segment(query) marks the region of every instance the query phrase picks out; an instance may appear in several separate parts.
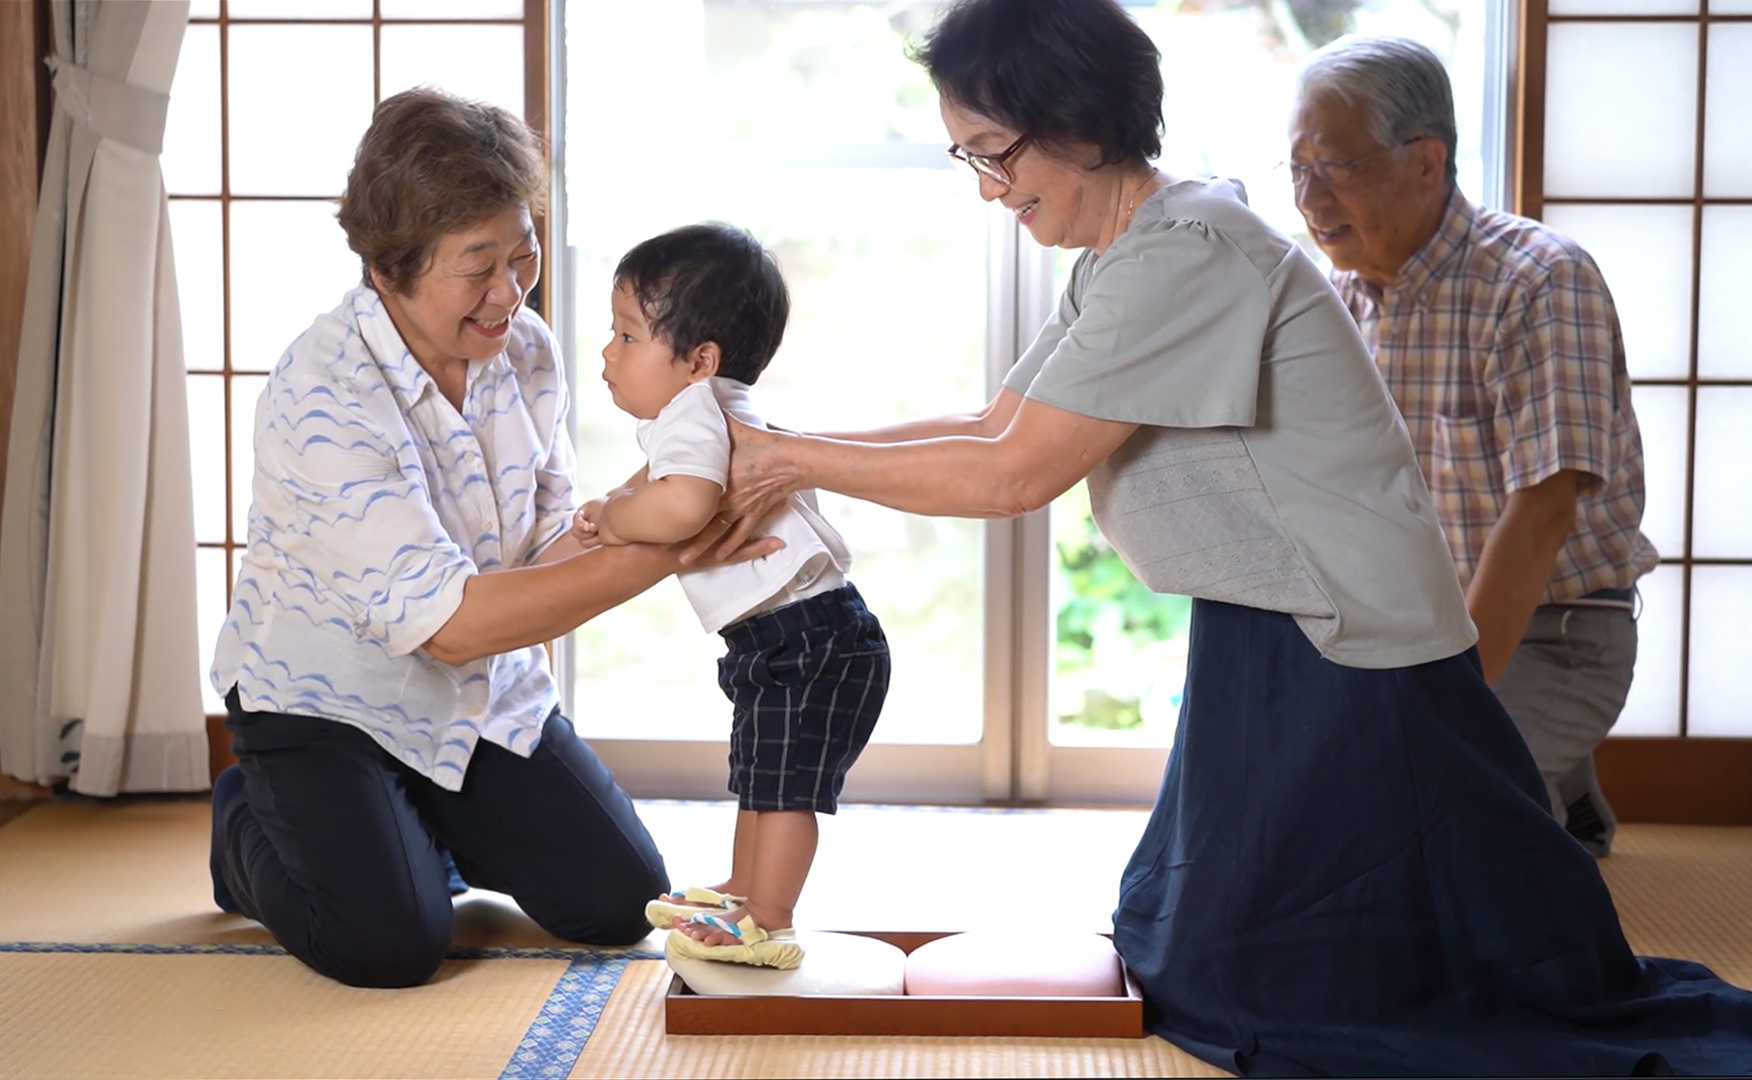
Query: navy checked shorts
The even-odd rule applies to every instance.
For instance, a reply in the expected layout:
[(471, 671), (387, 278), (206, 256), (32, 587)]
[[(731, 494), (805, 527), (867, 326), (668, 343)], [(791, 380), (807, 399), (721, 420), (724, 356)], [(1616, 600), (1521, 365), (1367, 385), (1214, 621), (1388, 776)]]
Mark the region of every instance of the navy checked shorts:
[(738, 795), (741, 810), (835, 812), (847, 772), (867, 744), (885, 700), (892, 664), (884, 632), (854, 586), (848, 585), (741, 621), (720, 631), (729, 649), (719, 661), (719, 685), (733, 705), (729, 790)]

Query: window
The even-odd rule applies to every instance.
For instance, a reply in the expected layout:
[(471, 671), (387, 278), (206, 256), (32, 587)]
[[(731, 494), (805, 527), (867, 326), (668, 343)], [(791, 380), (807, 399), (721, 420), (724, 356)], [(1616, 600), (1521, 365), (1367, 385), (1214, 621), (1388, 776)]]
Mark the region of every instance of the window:
[[(755, 399), (773, 422), (816, 430), (851, 430), (966, 408), (986, 395), (987, 223), (973, 186), (949, 168), (934, 91), (903, 49), (935, 17), (937, 3), (748, 3), (723, 0), (572, 0), (564, 6), (567, 241), (573, 280), (575, 407), (582, 488), (593, 493), (614, 486), (641, 467), (633, 420), (615, 409), (599, 379), (614, 265), (638, 241), (695, 220), (720, 219), (749, 228), (776, 255), (792, 293), (792, 314), (782, 349), (759, 381)], [(855, 783), (867, 796), (977, 798), (984, 794), (985, 531), (978, 522), (914, 517), (825, 493), (820, 503), (855, 553), (851, 577), (885, 625), (896, 662), (884, 716)], [(574, 720), (621, 776), (649, 791), (721, 794), (729, 708), (715, 681), (722, 640), (702, 630), (674, 580), (577, 630), (571, 653)]]
[[(175, 88), (164, 160), (183, 297), (196, 477), (203, 665), (224, 615), (249, 499), (251, 409), (268, 370), (290, 340), (358, 278), (331, 207), (375, 100), (422, 81), (512, 107), (552, 138), (558, 187), (540, 308), (570, 347), (583, 489), (621, 482), (640, 462), (630, 420), (614, 410), (598, 380), (611, 268), (630, 244), (672, 226), (715, 216), (749, 227), (778, 255), (794, 293), (793, 325), (758, 395), (774, 421), (814, 430), (870, 426), (982, 404), (1051, 309), (1067, 261), (1018, 234), (1012, 215), (982, 206), (972, 176), (947, 158), (933, 88), (903, 51), (941, 7), (923, 0), (196, 0)], [(1105, 602), (1129, 580), (1089, 528), (1078, 492), (1050, 510), (1013, 523), (916, 518), (845, 500), (823, 499), (857, 556), (853, 575), (895, 639), (896, 681), (876, 742), (851, 779), (855, 797), (1142, 802), (1154, 794), (1175, 719), (1186, 602), (1134, 593), (1124, 605)], [(1425, 41), (1448, 62), (1460, 112), (1460, 182), (1475, 199), (1501, 206), (1507, 57), (1501, 0), (1343, 0), (1316, 8), (1245, 0), (1126, 4), (1164, 52), (1166, 169), (1241, 178), (1258, 210), (1288, 233), (1301, 232), (1281, 162), (1296, 65), (1309, 50), (1347, 30), (1400, 33)], [(703, 632), (671, 582), (587, 626), (558, 650), (571, 716), (637, 794), (721, 794), (728, 709), (714, 682), (718, 639)], [(1698, 367), (1638, 388), (1681, 394), (1684, 415), (1647, 406), (1644, 433), (1697, 415), (1699, 447), (1735, 429), (1704, 423), (1719, 406), (1703, 390), (1752, 388), (1752, 372), (1723, 336), (1719, 282), (1745, 281), (1743, 199), (1697, 189), (1675, 203), (1727, 224), (1683, 264), (1704, 281)], [(1701, 541), (1749, 534), (1706, 515), (1672, 576), (1739, 567)], [(1650, 489), (1674, 490), (1702, 471), (1651, 451)], [(1711, 117), (1752, 99), (1717, 69)], [(1626, 311), (1664, 283), (1653, 273), (1619, 289)], [(1678, 698), (1678, 676), (1648, 692), (1651, 711)], [(1651, 585), (1644, 634), (1671, 608)], [(1711, 33), (1746, 26), (1711, 15)]]
[(1744, 0), (1529, 0), (1526, 10), (1527, 82), (1524, 123), (1529, 136), (1518, 179), (1522, 213), (1545, 220), (1586, 247), (1602, 268), (1620, 314), (1646, 459), (1647, 504), (1643, 528), (1664, 558), (1644, 581), (1638, 661), (1629, 700), (1614, 735), (1752, 736), (1752, 708), (1747, 704), (1740, 614), (1752, 599), (1752, 503), (1738, 466), (1752, 456), (1752, 359), (1736, 321), (1752, 284), (1752, 68), (1752, 4)]
[(291, 341), (359, 279), (359, 261), (349, 250), (333, 212), (356, 147), (380, 98), (424, 82), (490, 101), (532, 118), (543, 113), (539, 75), (532, 95), (524, 64), (526, 36), (541, 42), (543, 5), (515, 0), (194, 0), (178, 64), (162, 156), (181, 298), (194, 471), (199, 629), (206, 708), (221, 715), (225, 706), (204, 675), (229, 604), (249, 509), (254, 405), (270, 369)]
[[(776, 253), (795, 292), (791, 332), (756, 393), (776, 423), (813, 431), (860, 428), (982, 405), (1053, 306), (1071, 257), (1038, 249), (1002, 210), (981, 210), (972, 174), (948, 159), (933, 87), (904, 54), (905, 41), (929, 27), (941, 4), (824, 0), (570, 0), (563, 6), (569, 263), (573, 267), (579, 446), (586, 487), (608, 488), (640, 465), (632, 427), (595, 383), (612, 266), (630, 244), (673, 226), (713, 217), (748, 226)], [(1070, 801), (1148, 800), (1157, 786), (1178, 709), (1189, 601), (1147, 593), (1093, 531), (1081, 485), (1047, 511), (1012, 523), (915, 518), (828, 496), (823, 505), (853, 546), (853, 577), (889, 630), (895, 653), (894, 688), (873, 746), (848, 783), (859, 797), (1013, 798)], [(1303, 231), (1282, 162), (1295, 73), (1307, 52), (1346, 31), (1405, 34), (1428, 43), (1450, 65), (1460, 111), (1460, 179), (1472, 197), (1501, 204), (1501, 76), (1494, 63), (1502, 10), (1487, 0), (1373, 0), (1325, 9), (1217, 0), (1213, 2), (1127, 5), (1161, 48), (1166, 85), (1164, 168), (1177, 174), (1239, 177), (1266, 218), (1291, 235)], [(714, 682), (718, 639), (700, 632), (678, 589), (669, 582), (574, 634), (573, 717), (619, 774), (645, 790), (702, 795), (722, 792), (722, 745), (730, 713)]]
[[(780, 425), (847, 431), (966, 407), (984, 394), (985, 221), (976, 196), (946, 165), (935, 98), (922, 71), (903, 56), (906, 35), (929, 26), (934, 4), (766, 4), (663, 0), (636, 4), (575, 0), (564, 7), (568, 52), (566, 111), (568, 243), (576, 290), (572, 355), (581, 486), (592, 494), (615, 486), (643, 465), (631, 418), (614, 408), (600, 379), (614, 266), (627, 248), (666, 229), (715, 218), (749, 228), (775, 254), (792, 293), (792, 313), (782, 349), (759, 381), (755, 400)], [(978, 522), (911, 517), (826, 493), (821, 506), (854, 551), (853, 579), (889, 632), (896, 667), (877, 741), (916, 744), (972, 744), (980, 742), (981, 530)], [(701, 629), (673, 579), (574, 633), (579, 731), (593, 737), (723, 742), (729, 711), (714, 676), (724, 643)]]

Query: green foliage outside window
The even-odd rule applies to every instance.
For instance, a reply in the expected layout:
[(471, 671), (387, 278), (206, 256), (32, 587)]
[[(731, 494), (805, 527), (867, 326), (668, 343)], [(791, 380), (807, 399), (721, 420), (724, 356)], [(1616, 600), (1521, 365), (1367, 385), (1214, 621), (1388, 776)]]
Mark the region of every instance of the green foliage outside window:
[(1057, 598), (1055, 674), (1065, 690), (1057, 696), (1059, 722), (1082, 727), (1129, 730), (1144, 726), (1143, 699), (1154, 678), (1173, 676), (1156, 654), (1163, 644), (1187, 637), (1192, 605), (1188, 597), (1154, 593), (1140, 582), (1098, 532), (1088, 508), (1086, 489), (1080, 484), (1061, 498), (1062, 509), (1055, 513), (1054, 538), (1057, 551)]

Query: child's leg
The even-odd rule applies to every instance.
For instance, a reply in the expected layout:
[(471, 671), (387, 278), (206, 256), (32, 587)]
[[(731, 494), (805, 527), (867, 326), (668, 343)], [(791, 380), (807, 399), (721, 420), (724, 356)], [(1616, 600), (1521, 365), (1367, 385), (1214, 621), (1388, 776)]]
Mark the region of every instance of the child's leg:
[(795, 906), (799, 899), (817, 850), (819, 832), (816, 814), (812, 811), (776, 811), (760, 813), (758, 840), (754, 854), (754, 874), (745, 909), (763, 929), (770, 931), (792, 927)]
[[(752, 869), (747, 902), (742, 906), (723, 913), (722, 917), (733, 925), (746, 916), (752, 917), (757, 925), (768, 932), (792, 927), (795, 909), (817, 849), (819, 833), (817, 818), (813, 811), (780, 811), (754, 812), (742, 811), (738, 821), (738, 835), (740, 840), (744, 818), (758, 818), (749, 831), (753, 834)], [(677, 928), (707, 945), (737, 945), (738, 938), (707, 925), (676, 922)]]
[[(746, 805), (762, 806), (754, 833), (752, 878), (738, 880), (749, 886), (748, 903), (718, 916), (734, 925), (746, 915), (767, 932), (789, 928), (818, 844), (817, 812), (834, 813), (846, 772), (867, 743), (886, 696), (891, 663), (881, 626), (850, 584), (756, 616), (724, 633), (731, 648), (720, 662), (720, 685), (735, 705), (731, 752), (733, 775), (731, 787)], [(676, 928), (707, 945), (736, 944), (737, 939), (706, 924), (684, 924), (677, 918)], [(812, 642), (807, 649), (785, 647), (799, 638)], [(772, 694), (775, 684), (787, 692)]]

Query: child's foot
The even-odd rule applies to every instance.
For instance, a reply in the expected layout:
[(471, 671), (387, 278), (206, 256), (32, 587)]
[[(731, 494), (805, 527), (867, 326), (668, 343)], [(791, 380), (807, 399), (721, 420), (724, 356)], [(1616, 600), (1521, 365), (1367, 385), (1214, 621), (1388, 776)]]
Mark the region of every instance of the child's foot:
[[(735, 935), (710, 923), (692, 921), (687, 917), (678, 915), (673, 918), (672, 929), (708, 946), (741, 944), (741, 940)], [(736, 925), (748, 914), (744, 906), (711, 913), (728, 925)]]
[(670, 929), (676, 919), (684, 920), (699, 912), (722, 913), (745, 902), (746, 897), (732, 891), (734, 887), (730, 882), (715, 888), (703, 888), (695, 887), (663, 894), (648, 903), (646, 907), (647, 921), (656, 929)]
[(698, 940), (680, 926), (672, 930), (665, 942), (665, 953), (673, 965), (677, 958), (744, 964), (790, 970), (800, 966), (804, 951), (793, 929), (780, 929), (769, 933), (756, 924), (751, 916), (744, 916), (737, 925), (726, 922), (723, 915), (704, 913), (694, 916), (694, 927), (704, 924), (729, 940), (730, 944), (714, 945)]
[[(752, 918), (757, 926), (768, 933), (792, 929), (792, 920), (789, 912), (775, 912), (764, 909), (753, 903), (746, 903), (742, 906), (712, 913), (725, 924), (735, 926), (745, 918)], [(732, 945), (743, 944), (737, 936), (710, 923), (692, 921), (678, 916), (671, 927), (706, 946)]]

